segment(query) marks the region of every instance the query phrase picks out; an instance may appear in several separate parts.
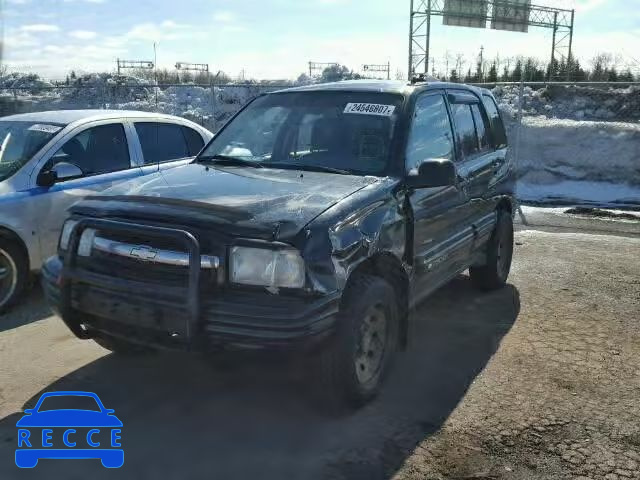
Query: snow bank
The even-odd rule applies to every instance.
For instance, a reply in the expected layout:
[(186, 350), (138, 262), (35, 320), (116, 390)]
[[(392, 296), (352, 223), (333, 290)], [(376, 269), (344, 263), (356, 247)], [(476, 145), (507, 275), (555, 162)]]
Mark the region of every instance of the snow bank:
[[(552, 85), (536, 90), (529, 87), (523, 87), (523, 116), (536, 116), (543, 115), (551, 118), (622, 121), (640, 122), (640, 87), (632, 86), (625, 88), (599, 88), (579, 86), (561, 86)], [(503, 111), (511, 117), (515, 119), (519, 103), (519, 86), (509, 86), (497, 86), (493, 91)]]

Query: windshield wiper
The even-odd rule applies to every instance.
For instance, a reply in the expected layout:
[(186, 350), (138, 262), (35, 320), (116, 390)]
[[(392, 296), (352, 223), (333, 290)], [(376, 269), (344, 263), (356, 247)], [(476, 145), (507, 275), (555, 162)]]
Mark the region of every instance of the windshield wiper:
[(292, 163), (277, 163), (268, 163), (263, 166), (269, 167), (287, 169), (295, 169), (339, 174), (344, 175), (353, 175), (353, 173), (349, 171), (341, 169), (320, 165), (315, 165)]
[(197, 158), (197, 162), (206, 162), (214, 164), (220, 164), (237, 166), (237, 165), (253, 167), (254, 168), (264, 168), (263, 164), (260, 162), (248, 160), (242, 158), (218, 154), (218, 155), (205, 156), (201, 156)]

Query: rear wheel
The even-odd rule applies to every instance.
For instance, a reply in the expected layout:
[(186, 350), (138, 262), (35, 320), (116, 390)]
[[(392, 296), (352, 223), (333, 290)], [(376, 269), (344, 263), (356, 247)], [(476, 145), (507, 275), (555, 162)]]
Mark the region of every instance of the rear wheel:
[(486, 258), (486, 264), (482, 266), (471, 267), (469, 270), (471, 280), (476, 287), (483, 290), (492, 290), (500, 288), (505, 285), (509, 274), (512, 260), (514, 235), (513, 228), (513, 221), (510, 213), (504, 210), (499, 210), (497, 216), (497, 224), (487, 245)]
[(0, 238), (0, 312), (4, 311), (14, 304), (21, 294), (26, 286), (28, 275), (28, 259), (22, 250), (13, 242)]
[(359, 275), (353, 281), (346, 292), (335, 338), (320, 355), (318, 361), (323, 394), (329, 396), (332, 404), (358, 407), (373, 399), (379, 391), (397, 349), (399, 320), (397, 304), (392, 287), (382, 279), (367, 275)]

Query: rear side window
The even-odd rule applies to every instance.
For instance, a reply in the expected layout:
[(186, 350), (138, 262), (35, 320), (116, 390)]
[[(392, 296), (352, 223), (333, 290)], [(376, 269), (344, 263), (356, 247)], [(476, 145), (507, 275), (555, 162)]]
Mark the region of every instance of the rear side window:
[(482, 98), (489, 119), (494, 145), (497, 148), (503, 148), (507, 146), (507, 140), (504, 125), (497, 106), (493, 98), (485, 95)]
[(429, 95), (421, 98), (417, 101), (413, 118), (406, 156), (406, 167), (408, 172), (425, 160), (438, 158), (453, 160), (454, 154), (454, 148), (453, 137), (449, 117), (443, 95)]
[(489, 137), (488, 126), (485, 121), (484, 117), (481, 112), (479, 104), (472, 104), (471, 108), (476, 126), (476, 130), (479, 143), (480, 151), (485, 151), (491, 148)]
[(200, 134), (196, 131), (188, 127), (183, 126), (182, 130), (186, 140), (189, 156), (193, 156), (197, 155), (204, 146), (204, 142)]
[(467, 104), (451, 104), (452, 111), (457, 133), (457, 141), (464, 158), (472, 156), (478, 152), (478, 140), (476, 134), (476, 130), (471, 108), (471, 105)]
[(145, 164), (159, 163), (189, 157), (189, 151), (185, 137), (182, 131), (182, 127), (178, 125), (163, 123), (141, 122), (134, 124), (141, 144)]

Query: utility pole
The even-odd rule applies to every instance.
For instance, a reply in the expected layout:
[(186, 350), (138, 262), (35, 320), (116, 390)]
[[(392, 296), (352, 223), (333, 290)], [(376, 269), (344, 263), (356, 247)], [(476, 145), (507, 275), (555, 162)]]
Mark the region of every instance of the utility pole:
[(483, 65), (483, 57), (484, 47), (482, 46), (480, 47), (479, 66), (478, 72), (479, 76), (479, 82), (483, 82), (484, 73), (483, 70), (484, 66)]
[(432, 68), (432, 76), (435, 77), (435, 58), (431, 58)]

